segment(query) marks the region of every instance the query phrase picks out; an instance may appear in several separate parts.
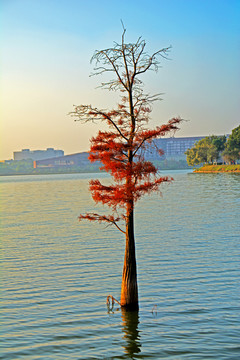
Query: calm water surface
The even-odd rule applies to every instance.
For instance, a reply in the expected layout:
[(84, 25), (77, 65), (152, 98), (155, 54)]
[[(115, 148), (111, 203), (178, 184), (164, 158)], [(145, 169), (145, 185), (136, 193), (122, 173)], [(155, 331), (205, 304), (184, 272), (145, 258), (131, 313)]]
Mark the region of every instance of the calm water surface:
[(239, 244), (240, 176), (232, 174), (194, 174), (183, 172), (171, 172), (176, 181), (162, 187), (162, 197), (151, 196), (139, 202), (136, 211), (136, 240), (140, 305), (140, 313), (124, 313), (116, 306), (110, 313), (105, 306), (108, 293), (119, 299), (124, 251), (124, 237), (115, 229), (77, 220), (78, 214), (97, 210), (87, 190), (89, 178), (95, 176), (86, 174), (38, 176), (1, 177), (2, 277), (2, 308), (1, 359), (42, 359), (46, 360), (59, 359), (220, 359), (236, 360), (240, 358), (240, 291)]

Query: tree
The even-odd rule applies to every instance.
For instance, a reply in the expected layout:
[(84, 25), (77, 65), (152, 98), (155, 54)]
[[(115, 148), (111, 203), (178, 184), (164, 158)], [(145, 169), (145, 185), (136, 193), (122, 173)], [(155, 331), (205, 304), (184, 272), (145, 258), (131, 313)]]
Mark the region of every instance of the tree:
[(226, 141), (227, 139), (225, 135), (221, 136), (220, 136), (213, 135), (209, 137), (212, 144), (216, 147), (217, 151), (217, 156), (216, 160), (218, 161), (221, 156), (221, 155), (225, 148)]
[(187, 151), (185, 153), (187, 157), (187, 162), (189, 166), (197, 165), (201, 163), (200, 158), (199, 160), (198, 153), (196, 147), (194, 147), (187, 149)]
[(138, 309), (138, 294), (134, 231), (134, 211), (135, 203), (144, 195), (155, 191), (159, 191), (159, 187), (162, 183), (172, 181), (167, 177), (162, 177), (158, 175), (156, 167), (150, 162), (144, 159), (144, 151), (147, 145), (151, 144), (155, 139), (165, 135), (170, 131), (177, 129), (181, 119), (173, 118), (165, 125), (158, 126), (151, 130), (147, 128), (152, 103), (159, 99), (159, 94), (152, 95), (144, 94), (141, 76), (149, 70), (157, 71), (160, 63), (159, 57), (166, 58), (170, 48), (163, 48), (150, 55), (145, 52), (146, 42), (140, 38), (134, 43), (125, 43), (125, 29), (123, 29), (122, 39), (121, 43), (115, 43), (113, 47), (95, 52), (91, 61), (95, 61), (94, 75), (114, 72), (114, 79), (101, 84), (101, 87), (110, 90), (119, 90), (121, 100), (117, 108), (109, 111), (96, 108), (91, 105), (77, 105), (71, 114), (76, 120), (89, 121), (105, 121), (109, 127), (109, 131), (99, 131), (97, 136), (92, 138), (89, 158), (92, 162), (100, 161), (102, 165), (101, 169), (111, 174), (113, 181), (111, 185), (104, 185), (98, 180), (90, 180), (89, 187), (95, 202), (108, 205), (112, 210), (111, 214), (104, 215), (93, 213), (87, 213), (79, 216), (79, 220), (85, 219), (92, 221), (104, 222), (110, 225), (114, 225), (120, 231), (125, 234), (126, 242), (122, 281), (120, 306), (126, 309), (134, 310)]
[(224, 159), (229, 162), (234, 162), (239, 159), (240, 159), (240, 124), (239, 126), (233, 129), (231, 134), (228, 139), (223, 154)]
[(202, 139), (195, 143), (194, 147), (193, 147), (189, 149), (184, 153), (187, 155), (187, 163), (191, 166), (200, 164), (205, 163), (213, 163), (213, 162), (218, 160), (220, 155), (220, 153), (224, 147), (225, 140), (225, 136), (212, 136), (210, 137), (206, 137)]

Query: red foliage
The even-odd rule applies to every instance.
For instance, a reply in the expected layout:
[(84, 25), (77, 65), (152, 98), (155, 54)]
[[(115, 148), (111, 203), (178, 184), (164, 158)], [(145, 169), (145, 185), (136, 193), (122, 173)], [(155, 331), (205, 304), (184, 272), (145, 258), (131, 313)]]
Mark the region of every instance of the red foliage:
[[(116, 183), (108, 186), (102, 184), (99, 180), (91, 180), (89, 187), (93, 199), (96, 203), (100, 202), (109, 206), (115, 211), (119, 208), (129, 208), (129, 204), (134, 204), (144, 195), (159, 190), (161, 183), (171, 181), (171, 178), (158, 176), (157, 169), (151, 162), (144, 160), (143, 154), (139, 155), (139, 150), (145, 148), (145, 145), (149, 144), (155, 139), (164, 135), (171, 130), (176, 130), (178, 124), (181, 120), (178, 118), (173, 118), (166, 124), (152, 130), (144, 129), (134, 133), (134, 136), (130, 137), (130, 130), (127, 125), (125, 120), (122, 124), (111, 131), (99, 131), (97, 135), (91, 139), (91, 145), (89, 158), (92, 162), (99, 161), (102, 165), (101, 169), (110, 173)], [(88, 214), (83, 216), (81, 214), (80, 219), (84, 219), (110, 222), (108, 217), (95, 214)], [(111, 119), (119, 116), (119, 112), (112, 111), (107, 114)], [(133, 161), (129, 161), (129, 156), (132, 156)], [(118, 108), (122, 109), (121, 104)]]
[[(159, 97), (144, 95), (141, 89), (141, 81), (134, 77), (142, 72), (134, 62), (135, 73), (132, 73), (127, 66), (125, 75), (123, 74), (121, 79), (116, 67), (113, 66), (118, 78), (117, 82), (109, 83), (109, 87), (111, 90), (111, 83), (125, 93), (121, 98), (122, 100), (116, 109), (110, 111), (100, 110), (89, 105), (80, 105), (75, 108), (75, 115), (86, 121), (103, 121), (107, 123), (109, 127), (109, 131), (99, 131), (97, 135), (91, 139), (91, 144), (89, 158), (91, 162), (97, 161), (101, 163), (101, 169), (106, 171), (113, 177), (114, 183), (108, 186), (104, 185), (98, 180), (91, 180), (89, 186), (93, 200), (97, 203), (101, 203), (110, 207), (116, 213), (119, 208), (124, 209), (125, 216), (127, 217), (137, 201), (144, 195), (159, 190), (161, 183), (173, 180), (171, 178), (159, 176), (156, 167), (150, 162), (145, 160), (144, 156), (144, 152), (155, 139), (165, 136), (169, 132), (174, 131), (178, 129), (178, 125), (182, 120), (179, 118), (173, 118), (163, 125), (158, 126), (154, 129), (148, 129), (146, 126), (149, 120), (150, 108), (151, 103)], [(80, 219), (95, 220), (100, 222), (104, 221), (114, 224), (124, 216), (110, 218), (109, 216), (88, 213), (85, 215), (80, 215)], [(149, 67), (150, 63), (146, 63), (145, 72)], [(116, 59), (113, 55), (113, 60), (111, 64), (115, 64)], [(163, 154), (162, 150), (158, 149), (159, 155)], [(134, 57), (130, 59), (134, 61)]]

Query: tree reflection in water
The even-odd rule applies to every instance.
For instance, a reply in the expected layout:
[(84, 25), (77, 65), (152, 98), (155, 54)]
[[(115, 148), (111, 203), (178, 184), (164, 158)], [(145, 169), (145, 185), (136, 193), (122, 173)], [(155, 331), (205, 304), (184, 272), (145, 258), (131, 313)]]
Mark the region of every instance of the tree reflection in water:
[(126, 311), (125, 309), (121, 309), (122, 313), (122, 324), (123, 338), (126, 342), (126, 345), (124, 345), (126, 355), (127, 354), (128, 355), (130, 359), (135, 359), (135, 355), (141, 352), (141, 347), (139, 329), (138, 331), (139, 317), (139, 312), (137, 311)]

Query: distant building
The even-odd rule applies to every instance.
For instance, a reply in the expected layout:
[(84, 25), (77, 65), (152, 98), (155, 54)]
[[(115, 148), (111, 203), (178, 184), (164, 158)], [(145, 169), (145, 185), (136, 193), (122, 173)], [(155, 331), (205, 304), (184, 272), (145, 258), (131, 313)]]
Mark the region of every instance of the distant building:
[(165, 158), (171, 160), (186, 160), (186, 156), (185, 153), (188, 149), (193, 147), (196, 142), (204, 138), (205, 137), (180, 137), (178, 138), (173, 137), (169, 138), (161, 138), (154, 141), (154, 142), (156, 146), (152, 145), (148, 148), (146, 155), (146, 158), (150, 160), (159, 160), (159, 155), (156, 148), (163, 150), (164, 154), (162, 158)]
[(30, 151), (30, 149), (22, 149), (22, 151), (17, 151), (13, 153), (14, 160), (23, 160), (32, 159), (33, 161), (46, 159), (56, 157), (64, 156), (64, 151), (62, 150), (56, 150), (53, 148), (48, 148), (45, 150), (38, 150)]
[(88, 155), (90, 155), (86, 152), (81, 152), (83, 153), (79, 153), (68, 155), (57, 157), (46, 159), (45, 159), (34, 161), (34, 168), (41, 168), (45, 167), (52, 168), (56, 168), (63, 167), (68, 168), (78, 166), (84, 167), (89, 165), (90, 163), (88, 159)]
[[(155, 146), (151, 145), (147, 150), (146, 155), (146, 159), (151, 161), (164, 159), (180, 161), (178, 160), (186, 160), (185, 151), (190, 148), (198, 141), (205, 137), (189, 137), (175, 138), (163, 138), (155, 140), (156, 147), (164, 151), (164, 155), (160, 158)], [(80, 167), (85, 168), (89, 166), (90, 162), (88, 159), (88, 152), (82, 152), (80, 153), (76, 153), (74, 154), (44, 159), (34, 161), (34, 168), (41, 168), (45, 167), (52, 168), (59, 168), (59, 167), (67, 169), (73, 167)], [(94, 165), (99, 167), (99, 162)]]

